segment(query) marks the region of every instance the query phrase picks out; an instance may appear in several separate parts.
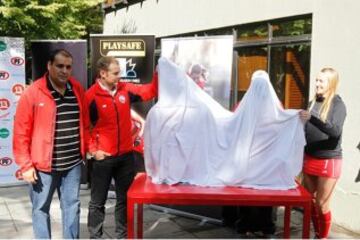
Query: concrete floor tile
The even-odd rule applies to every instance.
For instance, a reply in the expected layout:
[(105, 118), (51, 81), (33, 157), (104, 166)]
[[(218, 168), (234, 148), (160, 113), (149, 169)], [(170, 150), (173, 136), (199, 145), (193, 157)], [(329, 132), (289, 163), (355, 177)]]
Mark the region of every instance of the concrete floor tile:
[(23, 185), (21, 186), (3, 187), (0, 188), (0, 192), (1, 200), (4, 201), (16, 202), (19, 201), (30, 200), (28, 193), (28, 187), (27, 185)]
[(0, 216), (4, 215), (8, 215), (9, 213), (8, 209), (5, 202), (0, 202)]
[(224, 228), (220, 228), (215, 226), (211, 228), (203, 226), (203, 227), (196, 229), (191, 233), (194, 234), (196, 238), (238, 238), (238, 234), (234, 231), (229, 231), (229, 229)]
[(201, 227), (203, 225), (202, 221), (197, 219), (193, 219), (182, 217), (173, 217), (172, 220), (178, 224), (178, 225), (184, 229), (190, 228), (191, 229), (195, 227)]
[(143, 217), (143, 221), (146, 222), (151, 221), (155, 221), (160, 218), (164, 218), (168, 217), (169, 218), (173, 216), (174, 215), (169, 214), (165, 212), (156, 210), (152, 210), (148, 205), (144, 206)]
[(6, 216), (0, 216), (0, 229), (5, 228), (12, 228), (14, 229), (12, 230), (16, 232), (16, 226), (13, 220), (10, 218)]
[(28, 229), (32, 230), (32, 221), (27, 219), (21, 220), (17, 219), (14, 219), (14, 223), (16, 227), (19, 231), (23, 231), (25, 228), (25, 230)]
[(1, 239), (16, 239), (25, 238), (25, 236), (27, 236), (26, 238), (28, 239), (32, 237), (32, 229), (27, 232), (22, 232), (16, 231), (13, 227), (5, 226), (3, 226), (0, 222), (1, 236), (0, 234)]
[(300, 227), (302, 226), (303, 216), (302, 212), (300, 212), (296, 210), (292, 210), (291, 213), (291, 225), (300, 226)]
[(150, 227), (145, 227), (144, 230), (144, 235), (147, 234), (152, 235), (150, 236), (156, 235), (153, 237), (159, 237), (158, 233), (166, 233), (166, 237), (172, 238), (170, 237), (173, 235), (177, 235), (179, 231), (183, 232), (179, 225), (178, 225), (168, 217), (161, 217), (151, 224), (146, 224)]
[(169, 239), (191, 239), (196, 238), (192, 234), (185, 231), (170, 232), (166, 232), (166, 231), (164, 232), (145, 232), (144, 234), (144, 238)]
[(6, 201), (7, 206), (12, 216), (26, 216), (31, 217), (32, 207), (32, 205), (30, 201), (29, 200), (25, 201), (23, 200), (21, 201), (14, 202), (12, 201)]
[(202, 220), (197, 220), (181, 217), (175, 217), (171, 219), (173, 221), (180, 226), (181, 229), (192, 234), (193, 235), (197, 238), (233, 238), (237, 236), (235, 230), (221, 226), (217, 224), (210, 223), (201, 221)]

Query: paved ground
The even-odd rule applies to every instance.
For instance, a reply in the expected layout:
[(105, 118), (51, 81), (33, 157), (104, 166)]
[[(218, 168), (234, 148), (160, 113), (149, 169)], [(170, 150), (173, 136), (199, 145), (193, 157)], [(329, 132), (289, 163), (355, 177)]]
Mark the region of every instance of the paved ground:
[[(193, 219), (173, 214), (152, 206), (145, 206), (144, 213), (144, 238), (240, 238), (245, 237), (236, 233), (234, 230), (206, 220), (206, 218), (198, 219)], [(12, 187), (6, 187), (0, 188), (0, 239), (27, 239), (32, 238), (31, 205), (29, 199), (26, 186), (16, 186)], [(51, 209), (51, 218), (53, 238), (62, 238), (61, 227), (61, 218), (59, 202), (55, 194)], [(89, 237), (86, 226), (87, 220), (87, 208), (89, 200), (90, 190), (81, 190), (81, 233), (80, 237), (85, 239)], [(109, 199), (106, 206), (107, 216), (105, 222), (105, 231), (104, 238), (112, 238), (114, 235), (114, 207), (115, 203), (114, 199)], [(291, 238), (301, 238), (301, 226), (302, 216), (300, 212), (296, 211), (292, 211)], [(360, 236), (347, 232), (339, 227), (333, 226), (330, 238), (360, 238)], [(282, 234), (282, 230), (283, 208), (278, 208), (277, 232), (273, 238), (281, 238)]]

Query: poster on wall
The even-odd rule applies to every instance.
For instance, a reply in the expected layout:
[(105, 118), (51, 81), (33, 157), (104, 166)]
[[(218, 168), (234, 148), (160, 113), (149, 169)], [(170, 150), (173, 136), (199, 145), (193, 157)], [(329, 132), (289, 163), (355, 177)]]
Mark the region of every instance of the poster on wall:
[(173, 38), (162, 39), (161, 44), (161, 56), (169, 59), (182, 68), (195, 82), (202, 89), (211, 96), (225, 108), (229, 109), (230, 103), (231, 78), (233, 50), (233, 35), (224, 35), (222, 36)]
[(86, 90), (88, 87), (87, 64), (86, 66), (87, 58), (87, 40), (35, 40), (31, 42), (32, 68), (32, 79), (35, 80), (43, 76), (47, 70), (47, 60), (48, 62), (50, 52), (59, 49), (64, 49), (71, 53), (73, 57), (73, 63), (72, 74), (81, 84)]
[(25, 62), (24, 39), (22, 38), (0, 37), (0, 186), (4, 186), (22, 184), (23, 182), (17, 180), (15, 174), (19, 167), (15, 163), (12, 151), (13, 121), (16, 110), (17, 103), (21, 95), (25, 88)]

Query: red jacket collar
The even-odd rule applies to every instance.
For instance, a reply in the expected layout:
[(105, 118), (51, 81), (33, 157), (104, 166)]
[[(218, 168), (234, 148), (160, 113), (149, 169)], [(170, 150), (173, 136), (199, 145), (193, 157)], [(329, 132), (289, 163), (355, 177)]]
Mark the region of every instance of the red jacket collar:
[[(96, 93), (99, 94), (109, 96), (111, 96), (109, 92), (105, 90), (100, 86), (99, 79), (96, 79), (95, 83), (96, 89)], [(125, 83), (122, 82), (118, 82), (117, 87), (117, 92), (118, 92), (124, 88), (125, 84)]]
[[(46, 94), (51, 95), (49, 90), (47, 86), (47, 79), (48, 73), (45, 73), (42, 77), (36, 80), (35, 79), (34, 85), (44, 92), (44, 93), (48, 93)], [(78, 81), (75, 78), (71, 76), (69, 79), (69, 83), (70, 82), (72, 86), (75, 91), (78, 91), (79, 85)]]

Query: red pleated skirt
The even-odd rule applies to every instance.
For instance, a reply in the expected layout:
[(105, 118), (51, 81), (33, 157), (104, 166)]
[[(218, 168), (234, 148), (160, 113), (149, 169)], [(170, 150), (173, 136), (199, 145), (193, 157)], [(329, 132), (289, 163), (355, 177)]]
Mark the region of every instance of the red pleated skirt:
[(305, 154), (304, 159), (303, 168), (303, 172), (309, 175), (311, 175), (323, 177), (334, 178), (338, 179), (340, 177), (341, 171), (342, 160), (340, 159), (322, 159), (316, 158)]

